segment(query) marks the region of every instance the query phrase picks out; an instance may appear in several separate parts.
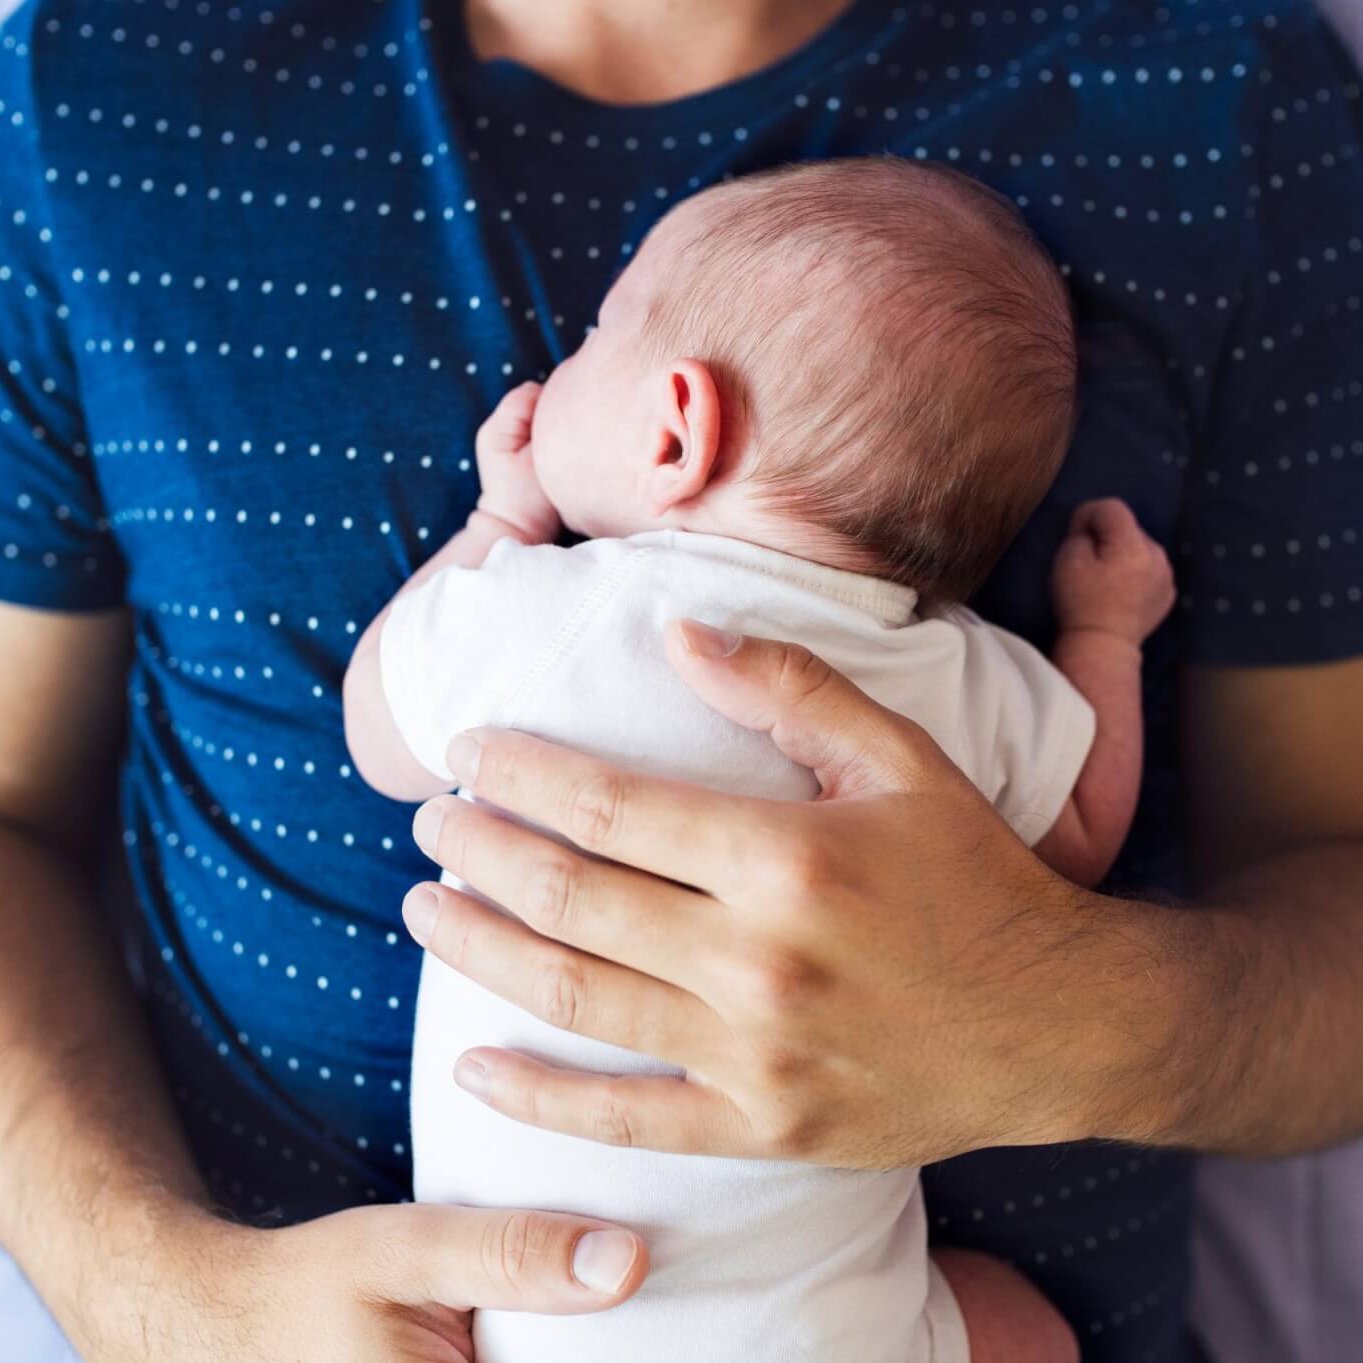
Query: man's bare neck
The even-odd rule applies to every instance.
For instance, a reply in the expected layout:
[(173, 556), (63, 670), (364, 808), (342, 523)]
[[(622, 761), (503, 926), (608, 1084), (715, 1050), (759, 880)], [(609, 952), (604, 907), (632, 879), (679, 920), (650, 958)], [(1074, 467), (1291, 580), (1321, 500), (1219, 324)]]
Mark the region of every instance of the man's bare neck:
[(852, 0), (560, 0), (547, 6), (542, 0), (465, 0), (465, 17), (471, 46), (481, 59), (511, 58), (585, 97), (609, 104), (663, 103), (732, 82), (774, 63), (799, 48), (848, 7)]

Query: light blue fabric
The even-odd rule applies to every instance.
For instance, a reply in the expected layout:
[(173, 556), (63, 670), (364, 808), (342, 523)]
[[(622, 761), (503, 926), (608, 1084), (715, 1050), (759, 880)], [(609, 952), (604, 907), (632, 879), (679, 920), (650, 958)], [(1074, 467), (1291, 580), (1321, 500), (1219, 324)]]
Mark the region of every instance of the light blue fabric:
[(80, 1363), (78, 1356), (49, 1314), (14, 1261), (0, 1249), (0, 1356), (12, 1363)]

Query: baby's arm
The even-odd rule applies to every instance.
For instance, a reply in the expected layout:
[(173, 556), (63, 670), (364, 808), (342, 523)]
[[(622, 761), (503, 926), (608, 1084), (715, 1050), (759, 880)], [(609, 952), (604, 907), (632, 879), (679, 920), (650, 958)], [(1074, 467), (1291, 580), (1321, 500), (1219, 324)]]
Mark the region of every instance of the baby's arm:
[(1095, 886), (1109, 870), (1129, 830), (1139, 794), (1143, 754), (1141, 687), (1142, 644), (1167, 615), (1175, 600), (1172, 570), (1163, 549), (1143, 532), (1127, 504), (1114, 498), (1084, 503), (1073, 513), (1068, 536), (1059, 549), (1052, 575), (1052, 592), (1059, 630), (1052, 657), (1056, 666), (1093, 707), (1097, 723), (1093, 745), (1072, 795), (1058, 819), (1034, 849), (1043, 861), (1079, 885)]
[[(511, 537), (525, 544), (551, 543), (559, 533), (560, 519), (538, 485), (531, 457), (530, 428), (541, 385), (527, 382), (507, 394), (477, 433), (476, 456), (483, 491), (464, 528), (403, 585), (394, 601), (446, 567), (479, 568), (496, 542)], [(391, 601), (366, 629), (354, 652), (344, 681), (343, 694), (346, 739), (357, 770), (370, 786), (393, 799), (421, 801), (448, 789), (448, 785), (416, 761), (398, 731), (384, 693), (380, 667), (380, 636), (392, 606)]]

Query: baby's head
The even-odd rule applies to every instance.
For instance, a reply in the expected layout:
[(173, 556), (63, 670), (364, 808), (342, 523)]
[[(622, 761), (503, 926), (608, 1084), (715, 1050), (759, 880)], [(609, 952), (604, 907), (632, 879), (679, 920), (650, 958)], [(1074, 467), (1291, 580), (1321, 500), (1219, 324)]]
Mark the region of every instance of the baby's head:
[(810, 163), (732, 180), (685, 201), (656, 225), (602, 303), (597, 327), (547, 381), (533, 423), (533, 456), (544, 489), (572, 528), (595, 537), (669, 527), (731, 535), (905, 583), (932, 599), (964, 599), (975, 590), (1052, 482), (1071, 438), (1076, 406), (1076, 349), (1068, 294), (1055, 267), (1012, 206), (985, 186), (942, 166), (885, 157)]

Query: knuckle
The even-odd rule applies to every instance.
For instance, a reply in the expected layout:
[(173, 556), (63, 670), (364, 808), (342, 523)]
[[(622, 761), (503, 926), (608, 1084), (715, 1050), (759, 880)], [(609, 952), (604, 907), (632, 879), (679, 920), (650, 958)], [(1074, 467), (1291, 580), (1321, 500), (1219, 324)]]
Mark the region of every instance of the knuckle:
[(519, 810), (523, 798), (524, 778), (523, 769), (525, 762), (524, 756), (514, 746), (494, 737), (484, 741), (478, 767), (476, 787), (478, 796), (504, 809)]
[(627, 1107), (620, 1094), (608, 1086), (594, 1104), (591, 1113), (591, 1127), (593, 1138), (600, 1143), (620, 1147), (633, 1147), (636, 1143), (634, 1127)]
[(832, 885), (836, 876), (833, 854), (823, 840), (812, 834), (786, 843), (780, 851), (779, 884), (792, 907), (823, 899)]
[(779, 835), (768, 836), (746, 851), (744, 859), (755, 889), (763, 895), (769, 916), (775, 917), (784, 910), (797, 877), (792, 872), (791, 854), (786, 839)]
[(513, 1212), (500, 1220), (490, 1223), (484, 1235), (482, 1247), (482, 1258), (485, 1271), (490, 1278), (515, 1285), (523, 1284), (532, 1276), (533, 1264), (544, 1256), (547, 1238), (542, 1222), (530, 1212)]
[(598, 770), (574, 783), (567, 794), (565, 814), (565, 833), (579, 846), (592, 851), (602, 850), (611, 844), (620, 828), (627, 795), (627, 781), (620, 773)]
[(556, 856), (545, 862), (531, 874), (527, 887), (525, 905), (527, 916), (536, 927), (547, 931), (553, 935), (570, 921), (578, 895), (580, 871), (576, 863), (565, 856)]
[(818, 1153), (824, 1123), (819, 1119), (798, 1109), (793, 1108), (779, 1114), (772, 1124), (767, 1143), (770, 1153), (778, 1159), (789, 1160), (807, 1159)]
[(539, 971), (532, 989), (533, 1008), (537, 1016), (552, 1026), (567, 1031), (573, 1031), (582, 1013), (584, 983), (579, 968), (566, 961), (555, 961)]
[(540, 1126), (548, 1105), (543, 1101), (539, 1087), (527, 1077), (513, 1073), (502, 1080), (499, 1107), (502, 1112), (532, 1126)]
[(776, 683), (779, 690), (790, 698), (798, 700), (804, 699), (816, 692), (827, 683), (831, 675), (829, 664), (801, 645), (788, 644), (782, 646), (778, 660)]
[(768, 1098), (759, 1108), (760, 1114), (754, 1124), (755, 1143), (763, 1156), (779, 1159), (807, 1159), (818, 1152), (830, 1122), (819, 1114), (829, 1104), (824, 1100), (814, 1101), (808, 1087), (810, 1066), (803, 1060), (778, 1051), (764, 1056), (760, 1076)]
[[(778, 1019), (802, 1012), (819, 991), (822, 980), (820, 971), (803, 953), (787, 948), (769, 947), (763, 949), (749, 971), (750, 995), (764, 1015)], [(783, 1058), (791, 1054), (787, 1048), (781, 1048), (772, 1055)]]
[[(457, 898), (448, 904), (437, 920), (436, 936), (433, 948), (436, 955), (447, 964), (456, 969), (461, 969), (471, 964), (473, 935), (471, 922), (467, 914), (459, 911), (461, 905)], [(444, 897), (443, 891), (436, 891), (440, 896)]]
[(469, 820), (462, 816), (463, 812), (452, 806), (447, 806), (446, 815), (441, 826), (437, 850), (438, 863), (457, 876), (461, 876), (468, 863), (468, 854), (470, 837)]

